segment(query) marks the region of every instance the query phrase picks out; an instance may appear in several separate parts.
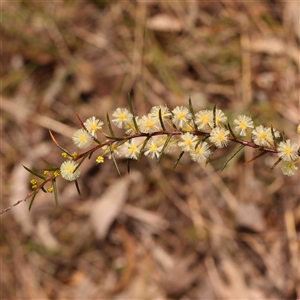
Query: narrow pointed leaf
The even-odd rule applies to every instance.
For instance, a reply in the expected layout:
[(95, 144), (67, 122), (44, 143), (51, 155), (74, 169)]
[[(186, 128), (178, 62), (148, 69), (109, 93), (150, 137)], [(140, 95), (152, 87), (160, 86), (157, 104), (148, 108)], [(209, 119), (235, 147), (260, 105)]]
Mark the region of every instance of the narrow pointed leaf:
[(130, 161), (132, 160), (128, 159), (127, 160), (127, 169), (128, 175), (130, 172)]
[(39, 190), (36, 190), (32, 197), (31, 202), (30, 202), (28, 210), (30, 211), (32, 207), (32, 206), (37, 194), (38, 194)]
[(224, 170), (229, 161), (233, 159), (237, 154), (237, 153), (245, 147), (246, 146), (242, 145), (227, 159), (227, 160), (223, 165), (220, 171), (221, 172)]
[(174, 170), (176, 168), (180, 160), (185, 152), (183, 151), (182, 151), (179, 156), (174, 165)]
[(47, 171), (52, 172), (59, 170), (61, 168), (54, 167), (45, 169), (43, 170)]
[(80, 197), (81, 195), (81, 193), (79, 185), (77, 180), (75, 180), (75, 184), (77, 191), (79, 195)]
[(124, 138), (110, 136), (106, 136), (107, 139), (110, 139), (118, 141), (119, 140), (124, 140)]
[(191, 97), (189, 97), (189, 108), (190, 112), (192, 115), (193, 124), (196, 130), (198, 130), (198, 127), (195, 122), (195, 115), (192, 103)]
[(166, 140), (163, 146), (160, 154), (157, 160), (157, 161), (156, 165), (158, 166), (162, 157), (162, 156), (164, 152), (164, 150), (168, 144), (172, 137), (172, 135), (170, 135)]
[(208, 164), (213, 156), (216, 149), (216, 148), (212, 150), (211, 151), (211, 152), (207, 159), (206, 158), (205, 165), (207, 165)]
[(65, 152), (70, 156), (72, 156), (72, 154), (67, 150), (59, 145), (57, 141), (51, 131), (50, 129), (49, 132), (51, 138), (54, 143), (61, 151)]
[(262, 152), (258, 155), (256, 156), (252, 159), (248, 161), (243, 164), (244, 165), (248, 164), (252, 162), (258, 158), (266, 154), (268, 152), (264, 151)]
[(115, 135), (113, 129), (111, 125), (110, 118), (109, 119), (109, 115), (107, 112), (106, 116), (108, 127), (111, 135), (114, 139)]
[(72, 156), (72, 154), (58, 144), (58, 143), (54, 137), (51, 131), (49, 129), (49, 133), (51, 137), (51, 138), (56, 145), (58, 147), (64, 152), (68, 154), (70, 156)]
[(54, 168), (49, 162), (44, 159), (42, 159), (46, 165), (52, 169), (53, 168)]
[(282, 158), (279, 158), (273, 165), (270, 169), (271, 170), (273, 170), (282, 160)]
[(129, 92), (128, 94), (128, 102), (130, 110), (130, 111), (133, 116), (132, 118), (133, 122), (136, 132), (140, 132), (136, 121), (134, 112), (132, 104), (132, 102)]
[(143, 151), (147, 143), (151, 137), (151, 135), (149, 135), (145, 140), (143, 143), (142, 148), (141, 146), (140, 152), (138, 157), (138, 161), (139, 161), (143, 153)]
[(164, 132), (165, 130), (166, 132), (166, 129), (164, 125), (161, 113), (161, 109), (159, 109), (159, 118), (160, 124)]
[(78, 113), (76, 113), (76, 115), (82, 127), (88, 132), (87, 128), (85, 126)]
[(115, 166), (119, 175), (120, 177), (121, 175), (121, 173), (119, 169), (118, 165), (116, 161), (115, 156), (112, 150), (112, 143), (110, 146), (110, 153), (113, 160)]
[(61, 150), (66, 153), (67, 153), (68, 156), (72, 156), (72, 154), (67, 150), (59, 145), (58, 146), (60, 149)]
[(229, 123), (227, 125), (230, 132), (232, 136), (235, 140), (237, 139)]
[(56, 180), (53, 180), (52, 185), (53, 183), (53, 191), (56, 207), (57, 208), (59, 208), (58, 197), (56, 182)]
[(42, 175), (30, 169), (23, 165), (22, 165), (27, 171), (36, 176), (44, 180), (46, 180), (46, 178)]
[(79, 163), (74, 170), (73, 173), (75, 173), (83, 162), (87, 157), (89, 154), (90, 153), (86, 153), (82, 158)]
[(278, 144), (279, 141), (280, 143), (283, 139), (283, 137), (281, 133), (279, 133), (280, 135), (279, 137), (275, 137), (275, 132), (273, 127), (271, 124), (271, 131), (274, 142), (275, 147), (272, 146), (274, 145), (271, 145), (273, 149), (274, 148), (275, 149)]
[(213, 123), (215, 129), (216, 127), (216, 105), (214, 105), (213, 110)]
[(57, 146), (59, 146), (58, 142), (57, 142), (52, 133), (50, 129), (49, 132), (51, 138), (56, 145)]
[(96, 137), (92, 136), (94, 141), (98, 144), (101, 144), (101, 140), (100, 142)]

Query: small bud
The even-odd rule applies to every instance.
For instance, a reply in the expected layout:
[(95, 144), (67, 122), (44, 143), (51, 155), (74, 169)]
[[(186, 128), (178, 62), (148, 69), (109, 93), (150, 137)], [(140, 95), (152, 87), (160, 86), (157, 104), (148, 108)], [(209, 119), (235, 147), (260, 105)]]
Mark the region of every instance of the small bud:
[(50, 187), (46, 190), (50, 193), (54, 192), (53, 191), (53, 186)]
[(59, 170), (55, 170), (57, 171), (54, 171), (53, 175), (55, 176), (53, 177), (58, 177), (60, 175), (60, 171)]
[(43, 174), (45, 175), (49, 174), (49, 171), (45, 170), (44, 170)]
[(37, 183), (37, 180), (35, 179), (31, 179), (30, 182), (33, 186), (34, 185)]
[(36, 189), (37, 187), (37, 185), (32, 185), (32, 189)]
[(96, 162), (97, 164), (105, 162), (104, 161), (104, 160), (103, 156), (98, 156), (96, 160)]
[(68, 156), (66, 152), (63, 152), (62, 155), (65, 159), (67, 156)]

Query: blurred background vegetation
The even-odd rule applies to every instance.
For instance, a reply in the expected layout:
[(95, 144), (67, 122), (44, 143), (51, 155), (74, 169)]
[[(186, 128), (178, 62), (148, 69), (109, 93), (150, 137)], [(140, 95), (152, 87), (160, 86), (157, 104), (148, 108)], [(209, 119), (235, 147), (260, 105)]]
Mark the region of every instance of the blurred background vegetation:
[[(131, 94), (137, 115), (147, 114), (152, 106), (166, 104), (172, 109), (179, 105), (187, 105), (190, 95), (195, 109), (211, 109), (215, 104), (225, 112), (231, 121), (239, 114), (251, 114), (256, 125), (273, 126), (298, 143), (295, 128), (299, 121), (300, 3), (288, 1), (127, 1), (2, 1), (1, 22), (2, 44), (1, 53), (1, 204), (3, 209), (21, 199), (30, 191), (30, 176), (21, 165), (40, 170), (44, 169), (43, 157), (58, 166), (64, 159), (49, 137), (48, 128), (52, 131), (58, 141), (72, 152), (76, 150), (71, 140), (72, 133), (80, 126), (75, 113), (83, 119), (94, 116), (104, 120), (106, 112), (110, 114), (118, 107), (127, 107), (127, 93)], [(194, 163), (184, 156), (175, 171), (173, 167), (176, 156), (164, 156), (159, 167), (145, 157), (131, 164), (131, 175), (126, 175), (126, 160), (119, 160), (122, 177), (118, 176), (112, 161), (96, 166), (92, 160), (84, 164), (79, 182), (82, 190), (82, 197), (78, 197), (74, 184), (58, 181), (60, 208), (56, 210), (52, 195), (39, 194), (30, 213), (26, 201), (1, 216), (1, 299), (225, 299), (295, 299), (299, 291), (299, 235), (300, 225), (299, 174), (290, 178), (283, 176), (278, 167), (269, 172), (277, 157), (268, 154), (251, 164), (242, 165), (257, 154), (253, 149), (247, 149), (232, 161), (222, 173), (218, 172), (227, 158), (236, 149), (234, 145), (215, 153), (213, 160), (206, 166)]]

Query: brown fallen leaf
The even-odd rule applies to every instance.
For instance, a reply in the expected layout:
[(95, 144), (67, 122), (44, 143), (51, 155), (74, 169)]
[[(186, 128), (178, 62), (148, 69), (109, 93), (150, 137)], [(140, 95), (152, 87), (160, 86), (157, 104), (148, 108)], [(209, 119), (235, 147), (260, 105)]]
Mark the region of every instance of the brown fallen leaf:
[(166, 32), (178, 32), (182, 30), (183, 26), (180, 20), (165, 14), (159, 14), (147, 20), (147, 28), (152, 30)]
[(133, 237), (129, 234), (125, 228), (120, 226), (116, 229), (121, 237), (123, 244), (124, 244), (126, 260), (126, 266), (121, 276), (115, 286), (109, 291), (112, 295), (118, 293), (124, 289), (129, 283), (133, 276), (134, 271), (136, 264), (135, 248), (136, 249), (135, 243)]
[(125, 177), (116, 181), (115, 183), (110, 186), (100, 198), (95, 201), (91, 208), (90, 213), (90, 217), (91, 225), (95, 233), (97, 239), (102, 240), (106, 237), (109, 229), (112, 224), (117, 217), (120, 213), (127, 199), (128, 191), (130, 182), (129, 177)]
[(236, 221), (238, 226), (240, 227), (247, 228), (255, 232), (261, 232), (265, 230), (265, 226), (261, 212), (254, 204), (239, 204), (237, 209), (236, 216)]
[[(182, 258), (176, 261), (173, 267), (169, 269), (165, 274), (162, 283), (163, 287), (169, 296), (173, 297), (177, 297), (181, 295), (187, 291), (191, 286), (197, 282), (200, 276), (203, 272), (203, 268), (199, 268), (199, 264), (196, 264), (197, 256), (194, 254), (192, 254), (186, 258)], [(192, 268), (192, 265), (196, 266)]]

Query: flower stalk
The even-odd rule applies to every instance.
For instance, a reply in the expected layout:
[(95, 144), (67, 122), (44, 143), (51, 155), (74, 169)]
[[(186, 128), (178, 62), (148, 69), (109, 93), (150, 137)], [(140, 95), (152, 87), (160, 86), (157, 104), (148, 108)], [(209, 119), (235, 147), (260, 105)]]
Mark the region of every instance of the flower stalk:
[[(289, 176), (296, 174), (300, 160), (300, 147), (289, 139), (285, 139), (283, 134), (272, 127), (266, 127), (262, 125), (255, 127), (251, 117), (244, 115), (239, 116), (230, 124), (227, 117), (222, 110), (216, 108), (194, 112), (191, 100), (189, 98), (189, 107), (177, 106), (171, 112), (167, 106), (154, 106), (146, 116), (135, 116), (130, 96), (128, 99), (130, 111), (125, 108), (117, 108), (112, 114), (112, 119), (106, 113), (106, 118), (109, 134), (105, 133), (102, 128), (104, 122), (93, 116), (84, 121), (76, 114), (81, 126), (74, 134), (72, 138), (74, 145), (81, 149), (88, 149), (81, 153), (73, 153), (60, 146), (50, 130), (50, 136), (57, 147), (62, 151), (62, 155), (65, 159), (59, 167), (54, 167), (46, 161), (47, 167), (42, 175), (24, 166), (25, 169), (39, 179), (31, 179), (33, 191), (24, 198), (13, 205), (14, 206), (31, 198), (30, 210), (34, 200), (40, 190), (53, 193), (57, 207), (58, 205), (57, 176), (69, 181), (74, 181), (79, 195), (81, 194), (77, 180), (80, 176), (80, 167), (87, 158), (91, 160), (93, 153), (98, 152), (95, 164), (104, 163), (105, 158), (112, 159), (117, 170), (120, 175), (116, 157), (127, 158), (128, 173), (130, 169), (130, 160), (139, 160), (143, 154), (151, 159), (155, 159), (158, 166), (164, 153), (170, 153), (177, 148), (181, 150), (180, 154), (174, 165), (175, 168), (185, 152), (189, 154), (192, 160), (198, 163), (208, 163), (218, 149), (226, 147), (231, 143), (236, 143), (241, 145), (227, 160), (222, 167), (221, 172), (233, 157), (244, 148), (248, 147), (258, 150), (259, 154), (245, 164), (252, 162), (262, 156), (269, 153), (277, 155), (277, 160), (271, 169), (279, 165), (283, 174)], [(116, 137), (112, 125), (125, 130), (125, 135), (121, 137)], [(46, 183), (50, 183), (50, 188), (45, 189)], [(6, 212), (12, 207), (8, 207), (0, 213)], [(299, 124), (296, 130), (299, 133)]]

